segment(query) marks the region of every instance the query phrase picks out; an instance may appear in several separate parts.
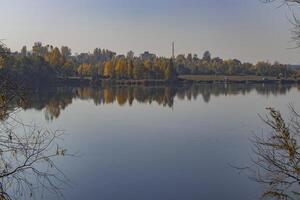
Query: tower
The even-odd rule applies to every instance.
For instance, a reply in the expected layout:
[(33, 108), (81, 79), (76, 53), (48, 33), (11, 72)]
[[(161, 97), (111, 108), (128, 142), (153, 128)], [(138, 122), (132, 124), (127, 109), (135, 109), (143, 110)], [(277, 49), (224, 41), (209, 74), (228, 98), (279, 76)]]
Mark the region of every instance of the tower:
[(173, 41), (172, 44), (172, 59), (175, 59), (175, 45)]

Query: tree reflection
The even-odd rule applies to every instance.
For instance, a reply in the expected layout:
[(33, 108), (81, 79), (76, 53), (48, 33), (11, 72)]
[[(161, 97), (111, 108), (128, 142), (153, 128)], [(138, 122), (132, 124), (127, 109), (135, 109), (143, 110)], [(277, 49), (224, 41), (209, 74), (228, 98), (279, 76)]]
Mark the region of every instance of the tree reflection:
[[(27, 103), (20, 106), (24, 109), (31, 109), (44, 110), (46, 119), (51, 120), (58, 118), (63, 110), (72, 103), (73, 99), (88, 100), (92, 100), (95, 105), (103, 105), (116, 103), (117, 105), (122, 106), (127, 105), (132, 106), (135, 102), (147, 104), (155, 103), (161, 106), (172, 108), (174, 105), (174, 99), (177, 98), (180, 100), (196, 100), (200, 96), (204, 102), (209, 103), (211, 97), (225, 96), (246, 95), (254, 91), (261, 95), (284, 95), (294, 86), (290, 85), (266, 84), (251, 85), (243, 84), (194, 84), (192, 85), (186, 85), (173, 87), (169, 86), (131, 86), (105, 85), (96, 88), (92, 87), (62, 87), (41, 89), (31, 93), (26, 96)], [(17, 106), (15, 101), (12, 105)]]
[[(63, 173), (58, 167), (55, 162), (58, 156), (67, 156), (66, 149), (61, 148), (59, 140), (63, 133), (58, 131), (52, 131), (48, 129), (41, 128), (34, 125), (26, 124), (17, 118), (17, 112), (20, 107), (26, 108), (30, 107), (25, 94), (25, 89), (16, 84), (5, 77), (0, 77), (1, 82), (0, 87), (0, 174), (0, 200), (21, 199), (27, 199), (33, 197), (39, 189), (44, 189), (57, 195), (62, 195), (62, 185), (68, 182)], [(59, 105), (63, 110), (69, 98), (60, 98), (62, 101), (49, 102), (49, 105), (54, 104), (53, 109)], [(57, 117), (60, 112), (51, 110)], [(41, 104), (37, 104), (37, 108), (42, 108)], [(33, 95), (31, 100), (37, 98)], [(33, 101), (38, 103), (41, 101)]]

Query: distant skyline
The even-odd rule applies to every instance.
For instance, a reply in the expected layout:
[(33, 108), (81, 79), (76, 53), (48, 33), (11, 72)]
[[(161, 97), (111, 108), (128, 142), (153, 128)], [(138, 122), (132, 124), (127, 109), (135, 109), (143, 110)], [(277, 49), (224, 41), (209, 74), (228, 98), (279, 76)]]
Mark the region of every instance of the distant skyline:
[(4, 38), (6, 43), (13, 51), (20, 50), (23, 45), (27, 45), (28, 49), (37, 41), (58, 46), (66, 45), (72, 48), (73, 53), (90, 52), (96, 47), (108, 49), (124, 55), (131, 50), (137, 55), (145, 51), (149, 51), (160, 56), (172, 57), (172, 42), (175, 41), (175, 55), (181, 54), (196, 53), (200, 58), (206, 49), (211, 52), (213, 57), (217, 56), (225, 59), (236, 58), (246, 62), (256, 62), (262, 60), (267, 60), (271, 62), (278, 61), (283, 63), (300, 64), (299, 49), (292, 49), (295, 45), (291, 39), (291, 25), (287, 16), (291, 15), (285, 7), (277, 8), (278, 4), (264, 4), (257, 0), (153, 0), (149, 1), (137, 0), (74, 0), (70, 1), (64, 0), (10, 0), (1, 2), (0, 15), (2, 22), (0, 32), (0, 38)]

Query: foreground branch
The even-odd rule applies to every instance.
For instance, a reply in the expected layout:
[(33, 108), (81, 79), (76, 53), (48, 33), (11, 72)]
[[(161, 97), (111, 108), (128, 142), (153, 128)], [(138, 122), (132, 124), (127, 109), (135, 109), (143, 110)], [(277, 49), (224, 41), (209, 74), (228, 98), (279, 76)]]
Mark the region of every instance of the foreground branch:
[(264, 122), (268, 125), (271, 130), (270, 135), (254, 136), (253, 141), (254, 147), (255, 159), (253, 159), (254, 163), (257, 167), (254, 171), (255, 173), (253, 177), (255, 181), (264, 185), (265, 186), (265, 190), (262, 196), (264, 198), (291, 199), (299, 199), (300, 189), (299, 185), (300, 183), (300, 160), (299, 143), (300, 125), (299, 116), (292, 106), (291, 109), (291, 119), (288, 125), (284, 120), (279, 112), (272, 108), (268, 108), (269, 114), (266, 118), (262, 118)]

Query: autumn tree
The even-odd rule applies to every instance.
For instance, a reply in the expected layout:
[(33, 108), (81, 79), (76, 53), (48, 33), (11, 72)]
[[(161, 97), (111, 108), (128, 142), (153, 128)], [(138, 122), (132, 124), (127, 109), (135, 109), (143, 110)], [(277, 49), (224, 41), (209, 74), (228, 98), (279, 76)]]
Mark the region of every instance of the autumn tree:
[(100, 62), (99, 62), (97, 63), (96, 63), (94, 67), (97, 73), (97, 76), (102, 77), (104, 76), (104, 63)]
[(112, 61), (108, 61), (106, 62), (105, 62), (104, 66), (104, 70), (103, 75), (106, 77), (114, 78), (115, 75), (114, 70), (113, 62)]
[(83, 63), (85, 64), (81, 64), (78, 68), (77, 71), (79, 75), (83, 77), (90, 76), (92, 75), (93, 68), (91, 64), (89, 64)]
[(125, 58), (119, 58), (118, 60), (117, 58), (115, 69), (115, 74), (118, 79), (122, 79), (125, 78), (127, 70), (126, 67), (127, 67)]
[(140, 60), (135, 60), (134, 64), (133, 73), (133, 77), (135, 80), (144, 79), (144, 65), (142, 61)]
[(127, 70), (127, 76), (130, 80), (131, 79), (133, 78), (133, 74), (134, 68), (133, 61), (130, 59), (128, 63)]
[(59, 70), (61, 68), (62, 60), (61, 54), (59, 49), (56, 46), (53, 50), (53, 51), (50, 52), (49, 61), (50, 65), (51, 65), (57, 70)]

